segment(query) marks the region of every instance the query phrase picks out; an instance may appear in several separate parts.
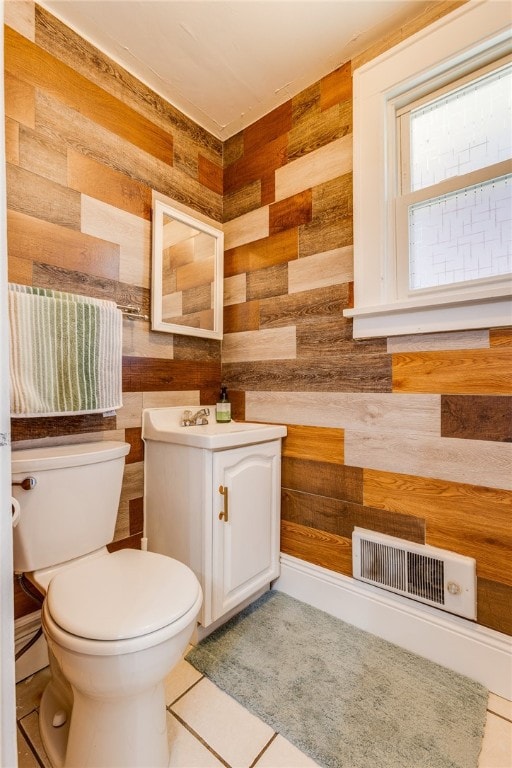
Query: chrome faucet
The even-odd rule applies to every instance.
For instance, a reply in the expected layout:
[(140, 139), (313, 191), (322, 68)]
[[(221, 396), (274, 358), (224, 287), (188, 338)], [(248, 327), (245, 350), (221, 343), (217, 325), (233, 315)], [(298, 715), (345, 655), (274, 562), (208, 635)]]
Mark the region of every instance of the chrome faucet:
[(203, 425), (208, 424), (208, 417), (210, 414), (209, 408), (202, 408), (194, 414), (189, 410), (184, 411), (181, 420), (181, 425), (186, 426)]

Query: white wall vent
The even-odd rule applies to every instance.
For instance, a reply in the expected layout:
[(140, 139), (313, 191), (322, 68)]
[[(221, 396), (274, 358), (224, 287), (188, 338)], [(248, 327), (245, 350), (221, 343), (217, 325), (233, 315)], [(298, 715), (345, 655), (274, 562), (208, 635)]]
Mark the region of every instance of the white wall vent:
[(418, 544), (402, 539), (360, 528), (355, 528), (352, 537), (353, 565), (353, 574), (355, 578), (449, 612), (471, 619), (476, 619), (476, 561), (472, 558), (431, 546)]

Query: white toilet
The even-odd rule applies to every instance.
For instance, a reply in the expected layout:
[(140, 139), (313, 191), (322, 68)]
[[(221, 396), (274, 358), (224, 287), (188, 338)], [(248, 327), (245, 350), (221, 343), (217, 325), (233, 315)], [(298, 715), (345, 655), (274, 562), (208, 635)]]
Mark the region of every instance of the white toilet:
[[(19, 450), (12, 453), (13, 494), (21, 504), (21, 516), (14, 532), (14, 571), (25, 573), (45, 596), (42, 614), (43, 629), (48, 643), (52, 677), (42, 696), (39, 723), (44, 746), (53, 767), (108, 768), (115, 766), (130, 768), (169, 766), (169, 755), (163, 680), (180, 659), (194, 629), (202, 601), (201, 586), (190, 568), (171, 558), (151, 552), (126, 549), (109, 554), (105, 546), (113, 539), (123, 474), (124, 457), (130, 449), (127, 443), (105, 441)], [(27, 490), (18, 485), (28, 477), (33, 487)]]

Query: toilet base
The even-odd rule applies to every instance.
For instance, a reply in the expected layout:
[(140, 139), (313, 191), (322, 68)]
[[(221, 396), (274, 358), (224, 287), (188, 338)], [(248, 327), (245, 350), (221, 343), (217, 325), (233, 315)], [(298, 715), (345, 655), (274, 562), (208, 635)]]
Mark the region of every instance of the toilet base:
[(62, 768), (65, 758), (68, 739), (70, 720), (70, 708), (66, 710), (67, 718), (65, 723), (59, 727), (53, 726), (53, 721), (55, 713), (63, 710), (66, 705), (56, 691), (52, 680), (44, 690), (42, 696), (39, 711), (39, 728), (43, 745), (50, 762), (53, 768)]
[[(53, 768), (168, 768), (170, 758), (166, 724), (165, 693), (163, 683), (155, 686), (149, 691), (128, 699), (97, 702), (74, 691), (72, 710), (59, 693), (59, 685), (54, 685), (52, 679), (43, 693), (40, 706), (39, 725), (43, 745)], [(55, 714), (62, 712), (67, 715), (66, 722), (57, 728), (53, 724)], [(121, 734), (118, 739), (113, 738), (114, 733)]]
[(180, 659), (192, 634), (202, 599), (201, 589), (194, 575), (190, 572), (197, 585), (197, 595), (189, 610), (167, 625), (148, 633), (120, 639), (93, 639), (65, 631), (52, 617), (47, 600), (43, 603), (42, 623), (48, 645), (52, 677), (43, 695), (40, 713), (40, 727), (43, 743), (53, 768), (168, 768), (170, 758), (164, 680)]
[[(53, 768), (168, 768), (170, 757), (164, 682), (167, 675), (180, 659), (194, 628), (198, 605), (195, 605), (177, 632), (158, 644), (134, 653), (106, 656), (78, 654), (62, 647), (47, 633), (52, 677), (43, 694), (40, 710), (40, 728), (43, 744)], [(55, 714), (67, 721), (58, 728), (53, 725)], [(45, 630), (48, 630), (49, 617), (43, 614)]]

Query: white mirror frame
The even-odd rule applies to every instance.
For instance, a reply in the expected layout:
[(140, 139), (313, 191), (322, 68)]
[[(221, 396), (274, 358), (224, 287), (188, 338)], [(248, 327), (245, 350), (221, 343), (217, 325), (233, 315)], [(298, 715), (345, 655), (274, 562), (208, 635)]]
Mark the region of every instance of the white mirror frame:
[[(221, 229), (208, 223), (193, 212), (189, 213), (156, 197), (153, 201), (151, 302), (151, 330), (205, 338), (222, 339), (223, 333), (223, 272), (224, 234)], [(211, 235), (215, 240), (213, 303), (213, 329), (208, 329), (167, 322), (163, 320), (163, 282), (162, 278), (163, 260), (163, 238), (164, 216), (170, 217), (175, 220), (190, 226), (203, 233)]]

